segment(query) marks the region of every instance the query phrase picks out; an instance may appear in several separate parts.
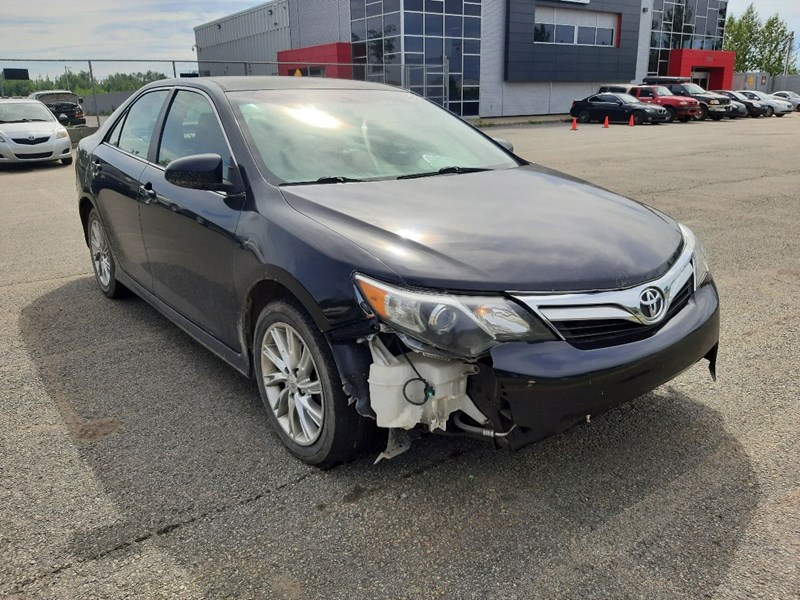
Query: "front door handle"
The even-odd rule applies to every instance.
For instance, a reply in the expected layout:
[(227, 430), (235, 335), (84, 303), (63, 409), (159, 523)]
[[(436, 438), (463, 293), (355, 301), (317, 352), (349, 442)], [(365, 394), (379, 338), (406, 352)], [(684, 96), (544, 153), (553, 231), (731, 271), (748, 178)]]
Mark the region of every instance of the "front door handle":
[(139, 186), (139, 194), (144, 204), (149, 204), (157, 198), (157, 192), (153, 189), (152, 185), (149, 181), (148, 183)]
[(93, 160), (91, 169), (92, 175), (97, 175), (102, 169), (102, 164), (100, 160)]

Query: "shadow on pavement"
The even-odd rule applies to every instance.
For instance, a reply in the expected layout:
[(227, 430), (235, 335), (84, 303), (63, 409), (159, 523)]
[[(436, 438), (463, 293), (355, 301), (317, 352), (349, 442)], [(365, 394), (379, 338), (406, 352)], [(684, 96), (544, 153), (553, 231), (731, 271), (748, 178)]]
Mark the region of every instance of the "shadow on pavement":
[(92, 278), (69, 282), (24, 308), (21, 322), (24, 341), (52, 400), (57, 405), (82, 456), (124, 518), (111, 525), (77, 523), (69, 560), (85, 560), (119, 551), (136, 552), (136, 542), (155, 537), (210, 594), (292, 597), (377, 597), (699, 597), (722, 582), (759, 500), (759, 489), (748, 457), (716, 412), (667, 386), (596, 420), (516, 453), (500, 452), (477, 442), (425, 435), (405, 456), (373, 467), (371, 456), (323, 473), (292, 460), (269, 429), (254, 385), (194, 342), (140, 299), (109, 301), (97, 291)]

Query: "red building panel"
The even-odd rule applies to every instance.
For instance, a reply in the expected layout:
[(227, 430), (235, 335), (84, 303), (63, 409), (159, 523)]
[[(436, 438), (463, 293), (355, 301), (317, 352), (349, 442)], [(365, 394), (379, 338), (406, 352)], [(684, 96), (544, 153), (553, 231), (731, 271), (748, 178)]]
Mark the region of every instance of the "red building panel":
[(693, 50), (687, 49), (677, 49), (670, 52), (669, 71), (669, 76), (692, 77), (692, 72), (708, 72), (708, 89), (730, 89), (732, 85), (735, 61), (736, 56), (734, 52), (724, 51)]
[(351, 54), (351, 44), (340, 42), (281, 51), (277, 53), (277, 59), (280, 63), (279, 68), (279, 75), (294, 75), (299, 69), (303, 76), (313, 75), (333, 78), (352, 79)]

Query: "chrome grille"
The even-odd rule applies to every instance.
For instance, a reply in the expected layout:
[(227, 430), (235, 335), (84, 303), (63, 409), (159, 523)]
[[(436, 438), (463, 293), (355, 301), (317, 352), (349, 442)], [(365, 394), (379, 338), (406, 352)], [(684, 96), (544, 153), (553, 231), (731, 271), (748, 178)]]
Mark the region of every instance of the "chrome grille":
[(624, 344), (643, 340), (653, 335), (673, 317), (685, 307), (691, 295), (693, 280), (689, 279), (673, 298), (665, 316), (660, 322), (650, 325), (645, 325), (640, 322), (620, 319), (551, 321), (551, 323), (568, 343), (580, 349), (587, 350)]

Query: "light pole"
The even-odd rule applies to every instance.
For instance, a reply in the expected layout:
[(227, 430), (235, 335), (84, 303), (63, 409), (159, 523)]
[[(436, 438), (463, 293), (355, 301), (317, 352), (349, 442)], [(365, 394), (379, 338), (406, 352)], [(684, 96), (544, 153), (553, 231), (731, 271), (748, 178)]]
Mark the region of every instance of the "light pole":
[(791, 56), (794, 42), (794, 32), (791, 32), (789, 37), (787, 41), (787, 52), (786, 59), (785, 63), (784, 76), (788, 76), (789, 73)]

